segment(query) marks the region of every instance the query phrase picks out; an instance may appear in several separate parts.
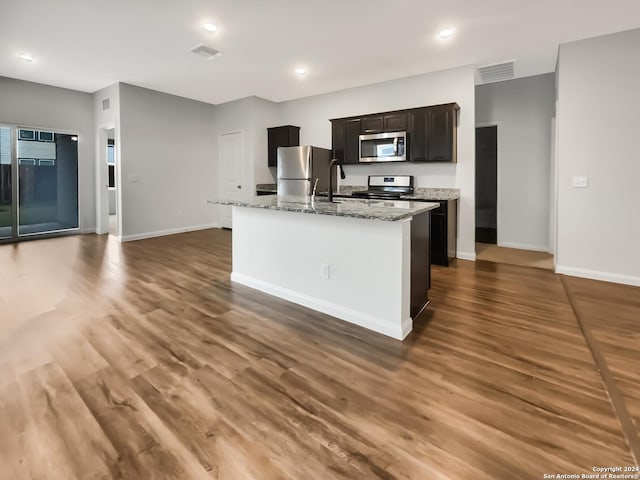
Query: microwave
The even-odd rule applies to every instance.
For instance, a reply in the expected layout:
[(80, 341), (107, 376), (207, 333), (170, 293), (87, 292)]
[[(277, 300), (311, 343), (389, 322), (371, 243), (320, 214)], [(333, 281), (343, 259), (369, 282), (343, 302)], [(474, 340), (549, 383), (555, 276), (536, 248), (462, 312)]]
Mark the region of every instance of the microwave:
[(359, 162), (363, 163), (368, 162), (382, 162), (403, 161), (407, 161), (406, 150), (406, 139), (407, 135), (405, 131), (399, 132), (389, 132), (374, 134), (359, 135)]

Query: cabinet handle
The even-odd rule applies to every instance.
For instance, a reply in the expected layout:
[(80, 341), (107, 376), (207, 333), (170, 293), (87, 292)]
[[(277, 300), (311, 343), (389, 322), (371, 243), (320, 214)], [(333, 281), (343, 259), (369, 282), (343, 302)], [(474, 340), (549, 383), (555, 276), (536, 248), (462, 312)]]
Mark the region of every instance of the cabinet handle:
[(374, 131), (376, 130), (374, 129), (365, 129), (365, 133), (375, 132)]
[(241, 185), (239, 185), (238, 184), (237, 189), (241, 189)]

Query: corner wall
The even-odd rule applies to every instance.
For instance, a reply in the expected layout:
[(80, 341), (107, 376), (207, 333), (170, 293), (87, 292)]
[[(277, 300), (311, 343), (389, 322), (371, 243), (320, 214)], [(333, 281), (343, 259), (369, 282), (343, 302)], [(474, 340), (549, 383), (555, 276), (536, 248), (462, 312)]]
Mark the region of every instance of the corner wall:
[(549, 251), (551, 131), (555, 105), (555, 75), (551, 73), (484, 85), (476, 87), (476, 122), (478, 126), (497, 124), (498, 156), (497, 162), (498, 174), (497, 223), (498, 245), (514, 248)]
[(95, 170), (94, 151), (94, 124), (92, 94), (35, 83), (0, 76), (0, 123), (16, 124), (20, 126), (41, 128), (47, 130), (78, 133), (78, 179), (79, 201), (79, 221), (80, 229), (83, 233), (94, 232), (96, 223), (95, 212), (95, 189), (94, 174)]
[(214, 109), (212, 105), (126, 84), (120, 84), (120, 156), (122, 221), (122, 240), (131, 240), (218, 226), (216, 209), (205, 202), (209, 199), (217, 198), (218, 182), (212, 126)]
[[(638, 248), (640, 233), (640, 189), (638, 185), (640, 178), (640, 117), (637, 112), (640, 99), (640, 29), (560, 45), (558, 67), (558, 167), (557, 272), (566, 274), (640, 286), (640, 255)], [(572, 176), (589, 176), (589, 188), (572, 188)]]

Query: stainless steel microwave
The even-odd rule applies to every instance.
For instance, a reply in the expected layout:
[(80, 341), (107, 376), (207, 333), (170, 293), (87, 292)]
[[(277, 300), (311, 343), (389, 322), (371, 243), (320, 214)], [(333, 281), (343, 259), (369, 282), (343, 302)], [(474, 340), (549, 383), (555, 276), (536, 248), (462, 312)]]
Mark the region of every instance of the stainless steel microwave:
[(359, 162), (383, 162), (406, 161), (406, 138), (407, 136), (404, 130), (399, 132), (388, 132), (384, 133), (359, 135)]

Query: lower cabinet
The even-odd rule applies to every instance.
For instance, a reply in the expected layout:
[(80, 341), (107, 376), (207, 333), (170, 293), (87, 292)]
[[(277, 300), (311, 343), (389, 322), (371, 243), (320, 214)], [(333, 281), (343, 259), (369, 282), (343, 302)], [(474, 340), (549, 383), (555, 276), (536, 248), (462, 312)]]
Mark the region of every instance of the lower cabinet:
[(414, 320), (428, 303), (428, 291), (431, 287), (430, 262), (430, 257), (428, 249), (430, 232), (429, 225), (430, 218), (429, 211), (413, 216), (411, 224), (411, 271), (410, 276), (411, 280), (410, 295), (410, 315)]
[(431, 211), (430, 245), (431, 257), (431, 263), (437, 265), (449, 266), (451, 260), (455, 259), (457, 252), (457, 200), (430, 200), (441, 204), (438, 208)]

